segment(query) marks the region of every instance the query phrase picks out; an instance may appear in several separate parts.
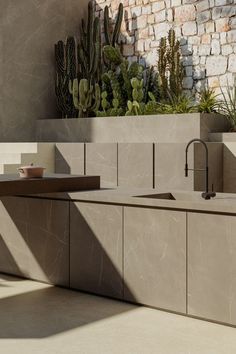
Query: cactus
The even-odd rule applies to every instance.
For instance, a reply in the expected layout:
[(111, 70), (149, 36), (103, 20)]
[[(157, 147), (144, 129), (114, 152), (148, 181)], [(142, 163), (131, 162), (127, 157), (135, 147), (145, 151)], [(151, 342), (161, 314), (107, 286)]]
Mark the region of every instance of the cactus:
[(81, 26), (81, 38), (78, 44), (78, 61), (80, 66), (82, 78), (86, 79), (92, 84), (99, 83), (101, 79), (101, 31), (99, 18), (94, 16), (94, 6), (91, 0), (88, 5), (88, 10), (87, 25), (82, 19)]
[(100, 104), (100, 88), (98, 84), (93, 85), (89, 83), (87, 79), (81, 79), (79, 83), (78, 79), (74, 79), (73, 82), (71, 89), (71, 94), (73, 98), (74, 105), (78, 111), (79, 112), (78, 116), (79, 118), (92, 116), (96, 114), (94, 113), (99, 110)]
[(133, 78), (131, 79), (131, 83), (132, 89), (133, 87), (132, 94), (133, 100), (139, 102), (137, 103), (141, 103), (142, 102), (144, 97), (143, 88), (143, 80), (138, 80), (137, 78)]
[(159, 113), (159, 105), (154, 94), (152, 92), (148, 92), (148, 96), (150, 100), (146, 103), (144, 110), (144, 114), (146, 115), (150, 115)]
[(167, 60), (166, 53), (167, 49), (166, 38), (161, 38), (158, 52), (158, 56), (159, 58), (157, 67), (158, 67), (159, 79), (160, 91), (162, 99), (167, 97), (168, 84), (167, 71)]
[(77, 116), (77, 111), (74, 106), (69, 90), (69, 81), (75, 79), (77, 75), (76, 56), (76, 43), (74, 37), (68, 37), (65, 45), (62, 40), (55, 44), (55, 52), (56, 70), (55, 91), (57, 99), (57, 103), (62, 115), (62, 118), (69, 118)]
[(131, 115), (141, 115), (143, 111), (144, 106), (143, 101), (142, 103), (144, 97), (143, 88), (143, 79), (141, 80), (136, 79), (138, 78), (133, 78), (129, 81), (131, 82), (132, 92), (132, 97), (133, 101), (128, 100), (127, 104), (128, 110), (126, 113), (126, 116)]
[(109, 108), (109, 101), (108, 103), (107, 97), (108, 95), (106, 91), (103, 91), (101, 95), (101, 106), (104, 112), (105, 111)]
[(169, 73), (169, 83), (170, 93), (173, 93), (178, 96), (182, 93), (183, 68), (182, 64), (180, 60), (180, 43), (176, 38), (175, 32), (172, 28), (169, 32), (168, 36), (169, 48), (167, 52), (167, 58)]
[(104, 32), (106, 44), (107, 45), (114, 47), (118, 44), (119, 37), (122, 23), (123, 17), (123, 4), (121, 3), (120, 2), (119, 7), (116, 22), (113, 30), (111, 27), (109, 16), (109, 10), (108, 6), (105, 7), (104, 12)]
[(78, 115), (78, 106), (72, 103), (75, 103), (70, 92), (73, 88), (75, 79), (84, 79), (88, 80), (89, 86), (89, 90), (93, 89), (93, 94), (94, 98), (98, 92), (96, 88), (101, 81), (101, 62), (102, 58), (101, 49), (101, 31), (99, 18), (94, 16), (94, 6), (91, 0), (88, 5), (88, 11), (87, 24), (83, 19), (81, 23), (81, 36), (77, 46), (74, 38), (70, 36), (67, 40), (65, 45), (61, 40), (55, 46), (56, 68), (57, 73), (56, 76), (56, 93), (58, 105), (62, 113), (62, 117), (68, 118), (69, 117), (74, 117)]
[(180, 44), (178, 40), (176, 40), (175, 32), (172, 28), (168, 34), (168, 45), (166, 38), (161, 38), (160, 42), (160, 46), (158, 52), (158, 57), (159, 57), (157, 65), (158, 67), (158, 78), (161, 98), (166, 100), (168, 100), (169, 96), (177, 95), (178, 96), (182, 94), (183, 69), (181, 61), (180, 48)]
[(128, 100), (131, 100), (132, 98), (132, 88), (130, 80), (130, 75), (129, 77), (128, 70), (129, 64), (127, 60), (123, 61), (120, 66), (120, 71), (122, 76), (123, 82), (124, 92)]
[(110, 45), (106, 45), (105, 47), (104, 45), (103, 52), (105, 57), (110, 63), (115, 65), (116, 66), (120, 65), (123, 61), (124, 60), (118, 47), (116, 48), (115, 48)]
[(120, 116), (124, 114), (122, 107), (120, 107), (119, 99), (117, 98), (116, 93), (117, 92), (113, 92), (114, 96), (113, 100), (112, 101), (112, 107), (107, 100), (107, 97), (108, 95), (106, 91), (103, 91), (101, 95), (102, 101), (101, 99), (101, 104), (103, 111), (96, 111), (96, 115), (99, 117), (112, 116)]
[(128, 110), (127, 110), (125, 115), (127, 116), (140, 115), (142, 114), (140, 106), (138, 102), (136, 101), (130, 102), (132, 101), (128, 101), (127, 104)]
[(144, 103), (147, 103), (149, 99), (149, 92), (153, 92), (155, 89), (153, 82), (154, 84), (154, 69), (152, 65), (151, 67), (146, 69), (144, 75)]
[[(106, 100), (107, 99), (111, 107), (116, 108), (118, 107), (112, 103), (114, 99), (118, 99), (120, 110), (124, 112), (127, 110), (127, 101), (136, 101), (141, 103), (143, 99), (143, 87), (144, 67), (136, 62), (130, 64), (129, 61), (122, 58), (118, 49), (110, 46), (105, 46), (104, 51), (104, 55), (108, 61), (112, 61), (115, 66), (104, 74), (103, 74), (102, 78), (103, 84), (103, 91), (107, 92)], [(135, 95), (138, 98), (134, 98)]]
[(133, 78), (138, 78), (136, 79), (141, 80), (143, 78), (143, 74), (144, 68), (141, 64), (139, 64), (136, 62), (132, 62), (128, 68), (128, 76), (130, 80)]

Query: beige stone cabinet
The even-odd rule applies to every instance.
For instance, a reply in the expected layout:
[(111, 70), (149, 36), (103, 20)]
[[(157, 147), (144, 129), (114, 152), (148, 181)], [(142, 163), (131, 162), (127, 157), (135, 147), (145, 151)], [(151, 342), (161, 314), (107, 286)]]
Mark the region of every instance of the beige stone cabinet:
[(186, 213), (167, 210), (150, 209), (131, 207), (124, 207), (124, 298), (129, 301), (140, 303), (151, 306), (184, 313), (186, 312)]
[(236, 216), (207, 214), (201, 213), (188, 213), (188, 309), (188, 314), (236, 325)]
[(123, 298), (123, 290), (122, 267), (123, 263), (122, 256), (123, 248), (122, 219), (123, 207), (119, 206), (77, 202), (71, 203), (70, 216), (70, 286), (73, 288), (98, 294), (119, 298)]
[(69, 202), (32, 198), (7, 197), (0, 199), (0, 272), (3, 272), (53, 284), (67, 286), (69, 285)]

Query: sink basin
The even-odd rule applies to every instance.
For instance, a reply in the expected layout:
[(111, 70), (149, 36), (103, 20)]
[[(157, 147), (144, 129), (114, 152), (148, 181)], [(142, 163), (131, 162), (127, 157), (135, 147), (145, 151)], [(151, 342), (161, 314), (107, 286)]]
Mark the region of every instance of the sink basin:
[(147, 195), (136, 196), (134, 197), (145, 198), (157, 199), (172, 200), (176, 200), (176, 199), (173, 195), (172, 193), (161, 193), (157, 194), (153, 194)]
[(155, 199), (160, 200), (164, 200), (190, 202), (202, 202), (206, 201), (202, 198), (201, 194), (203, 193), (199, 192), (165, 192), (164, 193), (160, 193), (144, 195), (133, 196), (135, 197), (142, 198)]

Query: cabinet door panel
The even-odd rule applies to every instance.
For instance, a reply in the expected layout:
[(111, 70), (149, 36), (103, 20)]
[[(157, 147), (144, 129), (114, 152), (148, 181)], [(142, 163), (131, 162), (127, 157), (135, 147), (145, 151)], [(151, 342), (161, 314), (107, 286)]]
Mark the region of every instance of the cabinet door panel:
[(108, 296), (122, 298), (123, 294), (122, 265), (122, 207), (89, 203), (77, 203), (71, 203), (71, 219), (70, 229), (71, 233), (70, 270), (70, 286), (77, 289)]
[(209, 319), (236, 325), (236, 229), (236, 216), (230, 216), (196, 213), (188, 213), (188, 312), (189, 314)]
[(124, 271), (125, 299), (151, 306), (167, 309), (184, 313), (186, 312), (186, 212), (180, 212), (128, 207), (124, 211)]
[(69, 202), (33, 198), (13, 197), (6, 197), (1, 199), (0, 206), (0, 271), (11, 274), (46, 282), (53, 284), (67, 286), (69, 285)]

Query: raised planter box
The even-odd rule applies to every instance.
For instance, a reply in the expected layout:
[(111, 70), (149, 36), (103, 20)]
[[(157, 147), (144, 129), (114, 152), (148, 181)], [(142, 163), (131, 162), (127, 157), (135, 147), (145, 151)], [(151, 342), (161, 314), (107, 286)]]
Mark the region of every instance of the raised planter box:
[(190, 114), (183, 114), (122, 117), (89, 118), (75, 119), (50, 119), (37, 121), (36, 136), (37, 141), (46, 142), (96, 142), (100, 143), (115, 142), (125, 143), (150, 142), (187, 142), (194, 138), (200, 138), (208, 141), (208, 135), (212, 132), (223, 132), (229, 130), (229, 124), (226, 118), (217, 114), (208, 114), (192, 113)]
[(230, 133), (210, 133), (209, 136), (209, 140), (212, 142), (221, 142), (225, 143), (230, 142), (236, 142), (236, 133), (232, 132), (228, 132)]

